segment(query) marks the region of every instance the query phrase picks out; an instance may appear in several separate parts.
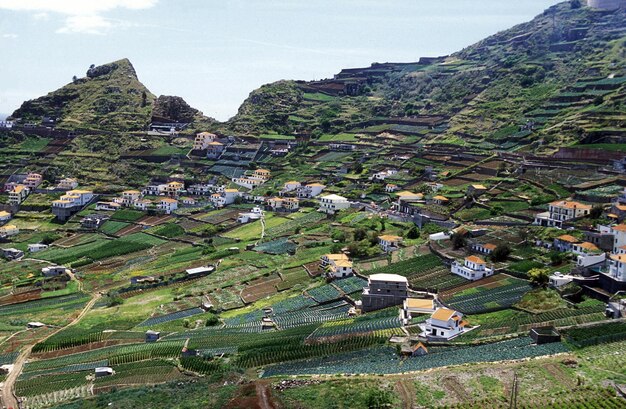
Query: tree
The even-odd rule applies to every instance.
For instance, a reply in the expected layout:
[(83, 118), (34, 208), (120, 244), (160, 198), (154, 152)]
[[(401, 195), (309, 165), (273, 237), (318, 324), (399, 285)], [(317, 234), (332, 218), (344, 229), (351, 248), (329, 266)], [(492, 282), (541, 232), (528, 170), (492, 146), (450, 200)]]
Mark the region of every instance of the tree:
[(72, 78), (72, 82), (75, 83), (77, 82), (78, 78), (75, 74)]
[(571, 8), (574, 9), (578, 9), (582, 7), (582, 4), (580, 0), (572, 0), (570, 3)]
[(353, 234), (354, 241), (361, 241), (367, 238), (367, 232), (366, 230), (362, 228), (359, 228), (355, 230)]
[(591, 209), (589, 214), (590, 218), (595, 219), (597, 219), (601, 217), (604, 211), (603, 207), (600, 205), (596, 205)]
[(491, 254), (491, 258), (494, 262), (498, 262), (505, 261), (511, 253), (511, 249), (509, 245), (505, 244), (500, 244), (495, 248)]
[(360, 162), (356, 162), (358, 163), (355, 163), (352, 169), (355, 174), (361, 174), (363, 171), (363, 167), (361, 163)]
[(214, 314), (209, 314), (209, 315), (205, 323), (206, 326), (214, 326), (218, 324), (220, 322), (218, 317)]
[(549, 279), (549, 270), (544, 268), (534, 268), (529, 270), (527, 274), (529, 279), (533, 284), (538, 285), (544, 286), (548, 283)]
[(418, 226), (413, 226), (407, 233), (406, 237), (409, 239), (416, 239), (420, 237), (420, 233), (417, 227)]
[(453, 233), (450, 238), (454, 250), (456, 250), (461, 248), (465, 246), (466, 241), (464, 235), (463, 235), (459, 233)]
[(147, 104), (147, 93), (144, 91), (142, 91), (142, 95), (141, 96), (142, 98), (141, 107), (145, 107)]

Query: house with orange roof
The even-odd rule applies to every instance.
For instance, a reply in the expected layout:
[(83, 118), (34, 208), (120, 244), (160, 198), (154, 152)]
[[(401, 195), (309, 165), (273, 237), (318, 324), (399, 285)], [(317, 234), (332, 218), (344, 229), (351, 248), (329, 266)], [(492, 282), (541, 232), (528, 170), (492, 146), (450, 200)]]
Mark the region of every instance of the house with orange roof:
[(555, 201), (549, 204), (547, 212), (540, 213), (535, 216), (534, 224), (546, 227), (562, 227), (563, 222), (586, 216), (590, 213), (592, 206), (573, 201), (565, 200), (558, 200), (560, 201)]
[(388, 183), (385, 187), (385, 191), (388, 193), (392, 193), (397, 191), (398, 190), (398, 186), (396, 184)]
[(383, 251), (387, 253), (392, 252), (398, 249), (400, 244), (403, 239), (401, 236), (391, 235), (382, 235), (378, 237), (380, 247)]
[(486, 255), (490, 255), (497, 247), (497, 245), (493, 243), (477, 243), (479, 242), (472, 244), (472, 251), (480, 253)]
[(422, 342), (418, 342), (418, 343), (413, 345), (407, 344), (403, 344), (401, 347), (401, 351), (402, 355), (414, 357), (419, 356), (423, 356), (428, 354), (428, 350), (426, 346)]
[(483, 194), (487, 191), (487, 187), (481, 184), (473, 184), (467, 187), (466, 195), (469, 197), (477, 197)]
[(450, 200), (444, 196), (440, 195), (439, 195), (432, 197), (432, 201), (434, 204), (441, 205), (445, 205), (449, 204)]
[(463, 319), (463, 313), (446, 308), (438, 308), (425, 323), (420, 326), (423, 331), (421, 335), (425, 336), (428, 340), (448, 340), (453, 338), (466, 331), (469, 326), (467, 321)]
[(21, 184), (16, 184), (9, 193), (9, 203), (14, 206), (20, 205), (27, 197), (30, 191), (26, 186)]
[(217, 141), (214, 141), (209, 143), (206, 149), (206, 157), (209, 159), (219, 159), (223, 152), (224, 152), (225, 148), (224, 144), (221, 143)]
[(302, 185), (300, 182), (296, 181), (289, 181), (285, 183), (283, 188), (283, 192), (289, 192), (294, 191), (301, 187)]
[(613, 281), (618, 282), (620, 286), (626, 287), (626, 254), (610, 254), (610, 262), (608, 271), (606, 275)]
[(430, 314), (434, 312), (436, 308), (435, 299), (407, 298), (403, 302), (402, 308), (400, 310), (400, 318), (403, 324), (407, 326), (414, 316), (421, 314)]
[(585, 269), (605, 263), (606, 258), (606, 254), (594, 244), (589, 242), (583, 242), (581, 243), (577, 243), (573, 245), (572, 251), (576, 256), (576, 264), (579, 269)]
[(175, 210), (178, 208), (178, 200), (172, 198), (166, 197), (168, 198), (163, 198), (158, 200), (157, 205), (156, 205), (158, 210), (162, 211), (166, 214), (170, 214)]
[(457, 261), (452, 262), (451, 272), (469, 280), (474, 281), (493, 275), (494, 271), (493, 268), (488, 268), (486, 261), (477, 256), (469, 256), (464, 259), (464, 263), (462, 264)]
[(613, 235), (613, 252), (616, 253), (621, 246), (626, 246), (626, 224), (619, 224), (612, 226), (610, 226), (608, 230), (609, 234)]
[(216, 141), (214, 140), (218, 137), (216, 135), (208, 132), (201, 132), (196, 135), (195, 140), (194, 138), (193, 150), (206, 150), (210, 143)]
[(554, 239), (553, 244), (553, 248), (558, 251), (563, 252), (568, 252), (573, 251), (575, 245), (582, 241), (572, 235), (564, 234)]
[(12, 214), (6, 211), (0, 211), (0, 223), (3, 223), (8, 221), (12, 218)]

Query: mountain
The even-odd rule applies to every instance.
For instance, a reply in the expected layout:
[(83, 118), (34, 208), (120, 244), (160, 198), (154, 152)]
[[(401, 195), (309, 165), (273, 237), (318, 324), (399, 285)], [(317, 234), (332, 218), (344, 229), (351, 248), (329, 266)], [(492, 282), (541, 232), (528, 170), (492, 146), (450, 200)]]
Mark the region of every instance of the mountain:
[(25, 102), (10, 117), (28, 121), (40, 121), (42, 117), (56, 118), (58, 127), (67, 129), (88, 128), (116, 131), (131, 131), (144, 130), (152, 120), (153, 114), (163, 121), (183, 122), (205, 121), (211, 123), (210, 118), (204, 117), (200, 111), (192, 108), (180, 97), (161, 96), (157, 98), (140, 82), (133, 66), (127, 58), (99, 66), (91, 65), (84, 78), (74, 78), (73, 82), (42, 97)]
[(574, 0), (553, 6), (531, 21), (504, 31), (447, 57), (423, 58), (413, 63), (376, 63), (369, 67), (343, 70), (332, 79), (312, 82), (284, 81), (266, 85), (251, 93), (238, 112), (225, 126), (233, 131), (257, 134), (273, 131), (284, 133), (307, 133), (313, 136), (374, 130), (410, 133), (419, 136), (421, 142), (466, 145), (484, 149), (547, 150), (576, 143), (613, 140), (625, 135), (618, 129), (624, 126), (623, 106), (626, 101), (626, 14), (624, 10), (608, 11), (582, 7)]

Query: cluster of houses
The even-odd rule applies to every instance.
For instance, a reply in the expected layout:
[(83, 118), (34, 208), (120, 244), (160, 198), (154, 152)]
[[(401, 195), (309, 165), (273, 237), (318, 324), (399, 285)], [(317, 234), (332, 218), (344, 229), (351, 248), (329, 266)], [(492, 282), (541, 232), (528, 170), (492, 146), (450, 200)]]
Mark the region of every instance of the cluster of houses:
[(4, 191), (9, 193), (9, 204), (13, 206), (19, 206), (28, 196), (36, 188), (43, 182), (43, 176), (38, 173), (31, 172), (27, 174), (22, 174), (12, 175), (4, 185)]

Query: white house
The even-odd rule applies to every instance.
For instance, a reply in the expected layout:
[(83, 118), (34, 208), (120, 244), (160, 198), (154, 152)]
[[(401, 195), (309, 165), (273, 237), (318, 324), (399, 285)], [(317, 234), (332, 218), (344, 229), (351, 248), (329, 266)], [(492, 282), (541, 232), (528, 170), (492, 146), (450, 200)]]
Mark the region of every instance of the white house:
[(326, 272), (329, 277), (340, 278), (351, 276), (353, 273), (353, 264), (345, 254), (328, 254), (321, 257), (321, 266)]
[(539, 213), (535, 217), (534, 224), (546, 227), (561, 227), (563, 222), (577, 218), (587, 216), (591, 210), (592, 206), (573, 201), (562, 200), (550, 203), (549, 206), (548, 212)]
[(372, 181), (382, 181), (389, 177), (390, 177), (398, 173), (398, 171), (394, 169), (389, 169), (391, 170), (387, 170), (376, 173), (369, 177), (368, 179)]
[(48, 277), (52, 277), (67, 273), (68, 269), (64, 266), (51, 266), (49, 267), (45, 267), (41, 269), (43, 276)]
[(14, 206), (21, 204), (26, 198), (30, 191), (25, 185), (19, 184), (15, 186), (9, 193), (9, 203)]
[(397, 191), (398, 190), (398, 186), (395, 184), (389, 184), (391, 183), (387, 184), (386, 183), (385, 190), (388, 193), (392, 193)]
[(624, 282), (626, 281), (626, 254), (611, 254), (610, 257), (610, 263), (609, 267), (608, 274), (613, 280)]
[(452, 263), (451, 272), (462, 277), (472, 281), (478, 280), (492, 275), (494, 271), (492, 268), (487, 268), (485, 261), (479, 257), (475, 256), (470, 256), (465, 258), (464, 264), (460, 264), (459, 262), (455, 261)]
[(350, 203), (347, 198), (338, 195), (333, 194), (320, 197), (319, 202), (320, 206), (319, 211), (324, 212), (328, 214), (333, 214), (341, 210), (346, 209), (350, 207)]
[(76, 189), (78, 186), (78, 182), (76, 178), (64, 178), (59, 181), (59, 182), (57, 186), (58, 189), (63, 190), (69, 190)]
[(11, 213), (10, 213), (6, 211), (0, 211), (0, 223), (9, 221), (12, 217)]
[(612, 234), (614, 237), (613, 253), (617, 253), (619, 248), (626, 245), (626, 224), (618, 224), (620, 225), (611, 226), (608, 234)]
[(263, 211), (260, 207), (256, 206), (249, 212), (244, 213), (240, 213), (237, 220), (240, 223), (248, 223), (249, 221), (256, 220), (260, 219), (263, 215)]
[(396, 194), (398, 198), (398, 202), (403, 201), (416, 201), (423, 200), (424, 196), (422, 193), (416, 193), (408, 191), (403, 191)]
[(467, 321), (463, 320), (463, 314), (459, 312), (446, 308), (438, 308), (425, 323), (421, 327), (423, 331), (423, 335), (429, 338), (440, 338), (448, 340), (455, 337), (464, 332), (467, 325)]
[(300, 187), (296, 189), (297, 191), (297, 196), (300, 198), (313, 198), (319, 195), (323, 191), (326, 186), (322, 184), (318, 183), (311, 183), (313, 184), (308, 184)]
[(241, 197), (243, 194), (236, 189), (225, 189), (220, 193), (216, 193), (212, 194), (210, 200), (214, 207), (220, 208), (235, 202), (236, 198)]
[(323, 270), (324, 269), (329, 266), (332, 262), (340, 260), (349, 260), (348, 256), (346, 254), (341, 253), (337, 254), (326, 254), (320, 257), (320, 266)]
[(19, 234), (19, 229), (17, 226), (13, 225), (5, 225), (1, 227), (0, 228), (0, 237), (8, 237), (13, 236)]
[(97, 202), (96, 205), (95, 209), (97, 210), (104, 211), (114, 211), (119, 209), (122, 207), (121, 204), (113, 202)]
[(24, 179), (23, 184), (28, 188), (32, 190), (39, 186), (42, 182), (44, 177), (40, 174), (30, 172), (32, 173), (28, 173), (27, 177)]
[(379, 244), (381, 248), (384, 252), (391, 252), (396, 250), (399, 248), (399, 244), (402, 242), (403, 238), (399, 236), (391, 235), (383, 235), (379, 237)]
[(92, 191), (80, 190), (72, 190), (65, 192), (67, 193), (59, 198), (59, 199), (52, 202), (52, 207), (60, 208), (64, 208), (81, 207), (87, 204), (92, 200), (94, 195)]
[(216, 135), (208, 132), (202, 132), (197, 134), (194, 140), (193, 149), (194, 150), (206, 150), (211, 142), (215, 141), (216, 137)]
[(45, 244), (38, 243), (36, 244), (28, 244), (28, 251), (32, 253), (34, 253), (47, 249), (49, 246)]
[(284, 184), (283, 191), (286, 192), (290, 192), (296, 190), (302, 186), (300, 182), (296, 181), (289, 181)]
[(170, 198), (164, 198), (159, 200), (157, 204), (157, 208), (167, 214), (171, 214), (172, 212), (178, 208), (178, 200)]

